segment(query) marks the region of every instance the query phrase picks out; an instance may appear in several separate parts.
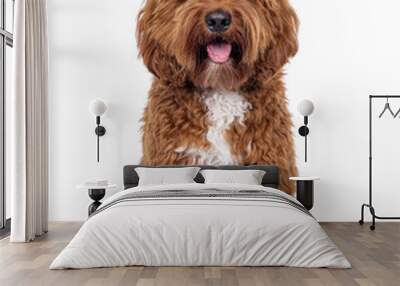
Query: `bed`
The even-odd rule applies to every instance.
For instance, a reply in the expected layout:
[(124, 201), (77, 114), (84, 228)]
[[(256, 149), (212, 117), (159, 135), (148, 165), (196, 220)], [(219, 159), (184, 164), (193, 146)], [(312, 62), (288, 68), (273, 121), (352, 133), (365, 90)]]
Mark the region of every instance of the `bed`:
[[(49, 269), (75, 269), (100, 267), (143, 266), (280, 266), (318, 268), (322, 267), (335, 268), (351, 268), (350, 264), (343, 254), (330, 239), (312, 215), (294, 198), (280, 191), (278, 185), (279, 169), (273, 166), (227, 167), (217, 167), (221, 169), (234, 169), (238, 170), (253, 169), (266, 171), (260, 185), (228, 184), (205, 184), (201, 173), (196, 176), (195, 183), (143, 186), (138, 186), (139, 178), (135, 170), (138, 166), (125, 166), (124, 171), (124, 190), (105, 200), (98, 210), (87, 220), (73, 239), (52, 263)], [(200, 166), (201, 170), (218, 168), (207, 166)]]

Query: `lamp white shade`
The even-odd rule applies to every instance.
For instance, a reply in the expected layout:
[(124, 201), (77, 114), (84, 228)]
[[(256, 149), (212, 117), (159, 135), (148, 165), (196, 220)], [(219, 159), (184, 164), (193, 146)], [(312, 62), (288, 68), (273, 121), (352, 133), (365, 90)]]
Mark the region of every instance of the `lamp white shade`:
[(105, 113), (107, 109), (107, 105), (100, 99), (96, 99), (92, 101), (91, 100), (89, 107), (90, 112), (95, 116), (101, 116)]
[(303, 100), (299, 103), (298, 108), (298, 110), (301, 115), (306, 116), (310, 116), (314, 111), (314, 105), (312, 101), (308, 100)]

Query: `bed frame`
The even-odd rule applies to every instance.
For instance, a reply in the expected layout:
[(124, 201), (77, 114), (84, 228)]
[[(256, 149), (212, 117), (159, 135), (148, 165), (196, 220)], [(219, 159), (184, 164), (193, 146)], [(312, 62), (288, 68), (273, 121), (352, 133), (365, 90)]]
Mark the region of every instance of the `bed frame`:
[[(262, 170), (266, 172), (266, 173), (262, 181), (263, 186), (272, 188), (279, 189), (279, 171), (278, 167), (274, 166), (264, 166), (261, 165), (257, 166), (199, 166), (202, 170), (207, 169), (233, 170), (246, 170), (251, 169)], [(123, 172), (124, 189), (132, 188), (138, 186), (139, 178), (134, 168), (141, 167), (148, 167), (150, 166), (138, 165), (128, 165), (124, 167)], [(195, 181), (198, 183), (204, 183), (204, 179), (200, 173), (196, 176)], [(160, 166), (156, 168), (174, 168), (185, 167), (187, 166)]]

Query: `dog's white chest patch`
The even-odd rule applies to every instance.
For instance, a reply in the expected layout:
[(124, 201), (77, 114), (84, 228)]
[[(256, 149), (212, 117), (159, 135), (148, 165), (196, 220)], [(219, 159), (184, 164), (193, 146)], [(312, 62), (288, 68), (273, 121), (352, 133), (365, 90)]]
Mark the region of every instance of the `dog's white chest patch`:
[(245, 114), (251, 107), (250, 103), (241, 95), (239, 93), (225, 92), (209, 92), (204, 94), (203, 95), (203, 102), (207, 109), (207, 115), (210, 125), (207, 134), (207, 139), (211, 146), (207, 149), (201, 149), (191, 148), (183, 150), (176, 150), (179, 152), (184, 152), (188, 155), (193, 157), (193, 162), (197, 164), (214, 165), (233, 165), (239, 163), (239, 158), (236, 158), (231, 152), (231, 147), (225, 137), (226, 132), (230, 127), (232, 123), (237, 122), (244, 125)]

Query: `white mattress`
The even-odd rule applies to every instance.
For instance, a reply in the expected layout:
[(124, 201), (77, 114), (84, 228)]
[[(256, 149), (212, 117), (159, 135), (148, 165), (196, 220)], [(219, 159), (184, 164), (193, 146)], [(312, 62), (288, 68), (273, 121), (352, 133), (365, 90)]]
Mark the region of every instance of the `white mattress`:
[[(149, 266), (276, 266), (350, 268), (350, 264), (313, 217), (289, 204), (261, 199), (228, 197), (224, 198), (184, 197), (186, 198), (156, 198), (126, 201), (113, 204), (87, 220), (70, 243), (52, 263), (49, 269), (111, 267), (140, 265)], [(221, 184), (216, 185), (194, 184), (179, 185), (136, 187), (119, 193), (106, 200), (102, 206), (106, 206), (121, 197), (137, 192), (175, 190), (205, 191), (214, 188), (223, 191), (260, 190), (276, 194), (297, 202), (291, 197), (277, 190), (260, 186)]]

